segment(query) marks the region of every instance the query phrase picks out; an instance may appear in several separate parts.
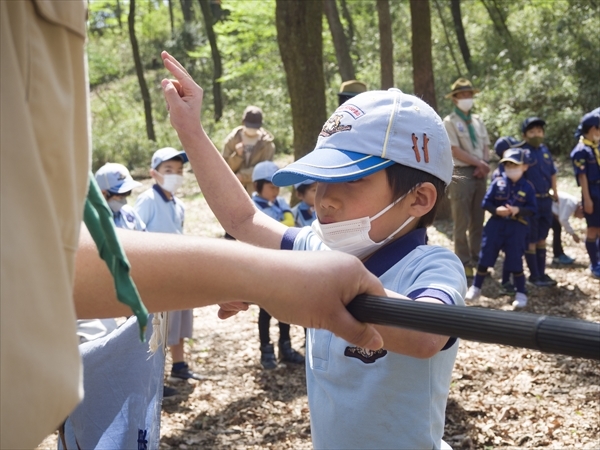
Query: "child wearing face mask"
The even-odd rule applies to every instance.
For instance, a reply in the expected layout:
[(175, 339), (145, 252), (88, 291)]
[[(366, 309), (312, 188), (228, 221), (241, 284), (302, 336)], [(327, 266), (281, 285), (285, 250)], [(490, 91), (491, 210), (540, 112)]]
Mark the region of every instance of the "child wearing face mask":
[[(317, 218), (310, 227), (290, 228), (261, 212), (247, 196), (199, 124), (181, 136), (187, 153), (194, 156), (194, 172), (207, 201), (224, 228), (239, 240), (265, 247), (299, 251), (340, 251), (355, 255), (382, 281), (390, 296), (418, 301), (463, 306), (467, 280), (461, 262), (449, 249), (426, 244), (426, 229), (433, 221), (438, 203), (452, 179), (453, 163), (449, 139), (441, 119), (430, 106), (418, 98), (391, 88), (387, 91), (370, 91), (359, 94), (340, 105), (322, 128), (314, 151), (273, 174), (272, 183), (278, 186), (292, 185), (307, 180), (317, 181), (315, 208)], [(306, 348), (306, 369), (313, 447), (321, 448), (441, 448), (445, 410), (457, 348), (456, 338), (376, 325), (384, 340), (384, 348), (374, 351), (357, 347), (325, 330), (308, 329)], [(317, 277), (306, 283), (321, 283)]]
[(524, 176), (535, 187), (536, 200), (538, 209), (536, 214), (529, 219), (530, 227), (528, 235), (528, 247), (525, 254), (525, 258), (530, 271), (529, 282), (540, 287), (555, 286), (556, 282), (546, 272), (546, 240), (553, 222), (552, 201), (558, 202), (556, 170), (551, 153), (544, 143), (545, 129), (545, 121), (538, 117), (529, 117), (523, 121), (521, 128), (523, 141), (515, 146), (526, 151), (529, 158), (528, 169)]
[(263, 121), (263, 112), (259, 107), (251, 105), (245, 109), (242, 119), (242, 125), (237, 127), (226, 137), (223, 150), (223, 156), (233, 172), (246, 189), (250, 196), (254, 189), (252, 179), (252, 175), (254, 168), (259, 162), (272, 160), (274, 156), (275, 152), (274, 138), (271, 133), (262, 127)]
[[(252, 199), (257, 208), (270, 217), (287, 226), (294, 226), (294, 219), (289, 206), (283, 197), (278, 196), (280, 189), (271, 182), (273, 176), (278, 169), (277, 165), (271, 161), (264, 161), (257, 164), (253, 170), (252, 179), (254, 186), (254, 191), (252, 195)], [(258, 321), (261, 357), (260, 361), (263, 368), (268, 370), (275, 369), (277, 365), (273, 346), (271, 343), (269, 330), (270, 326), (271, 316), (266, 310), (260, 307)], [(282, 322), (278, 322), (280, 332), (278, 346), (280, 361), (295, 364), (303, 364), (305, 360), (303, 356), (291, 347), (290, 325)]]
[(505, 166), (502, 174), (494, 179), (487, 191), (481, 207), (493, 214), (484, 227), (479, 262), (472, 286), (468, 290), (465, 300), (474, 302), (481, 294), (481, 289), (489, 267), (493, 267), (501, 250), (505, 253), (504, 268), (506, 272), (512, 273), (516, 292), (513, 308), (524, 308), (527, 303), (527, 296), (525, 292), (525, 277), (523, 271), (523, 257), (526, 247), (526, 237), (528, 230), (528, 221), (536, 212), (537, 207), (534, 187), (523, 176), (525, 169), (525, 153), (522, 149), (512, 148), (505, 151), (501, 163)]
[[(174, 195), (183, 183), (183, 168), (188, 159), (186, 153), (167, 146), (154, 152), (151, 162), (150, 174), (156, 184), (138, 196), (135, 205), (135, 210), (146, 224), (148, 232), (183, 234), (184, 214), (185, 209), (182, 201)], [(170, 349), (173, 363), (171, 373), (171, 378), (180, 379), (194, 379), (199, 380), (204, 378), (190, 369), (184, 357), (184, 339), (193, 337), (193, 311), (188, 309), (183, 311), (173, 311), (168, 313), (168, 332), (167, 343)]]
[(599, 260), (600, 248), (600, 152), (599, 148), (600, 136), (600, 108), (599, 108), (583, 116), (576, 135), (580, 140), (572, 151), (571, 155), (577, 183), (581, 188), (583, 209), (587, 227), (585, 246), (590, 259), (590, 271), (595, 278), (600, 278), (600, 264)]

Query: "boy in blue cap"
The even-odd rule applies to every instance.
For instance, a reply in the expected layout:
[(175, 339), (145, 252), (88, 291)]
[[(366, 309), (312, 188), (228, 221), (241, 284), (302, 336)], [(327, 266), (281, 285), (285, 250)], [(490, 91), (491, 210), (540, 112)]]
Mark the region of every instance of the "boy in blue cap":
[[(140, 194), (136, 200), (135, 210), (146, 224), (148, 232), (183, 234), (184, 215), (185, 209), (183, 202), (175, 196), (176, 191), (183, 185), (183, 166), (189, 160), (184, 152), (171, 147), (166, 147), (158, 150), (154, 153), (151, 162), (150, 174), (156, 183), (151, 188)], [(168, 335), (167, 340), (173, 361), (171, 373), (171, 378), (201, 380), (202, 376), (190, 370), (184, 356), (184, 339), (193, 337), (193, 310), (184, 310), (182, 311), (171, 311), (168, 315)]]
[[(290, 207), (283, 197), (278, 196), (280, 189), (272, 183), (272, 178), (279, 168), (273, 161), (262, 161), (255, 166), (252, 173), (252, 181), (254, 185), (254, 191), (252, 195), (252, 200), (259, 210), (287, 226), (294, 226), (294, 221)], [(271, 316), (266, 310), (260, 307), (258, 321), (261, 357), (260, 361), (263, 368), (269, 370), (276, 368), (277, 364), (274, 352), (274, 348), (271, 343), (269, 330), (270, 326)], [(291, 347), (290, 325), (282, 322), (278, 322), (280, 332), (278, 345), (280, 361), (296, 364), (304, 364), (304, 357)]]
[(505, 255), (504, 266), (504, 271), (512, 273), (516, 291), (515, 300), (513, 304), (514, 309), (523, 308), (527, 305), (527, 296), (525, 290), (525, 279), (522, 260), (526, 247), (526, 237), (528, 229), (528, 219), (534, 215), (537, 208), (534, 188), (523, 176), (525, 169), (525, 153), (522, 149), (514, 148), (505, 151), (501, 163), (505, 166), (502, 174), (493, 180), (483, 200), (482, 208), (493, 214), (484, 227), (481, 252), (479, 258), (479, 263), (473, 284), (468, 290), (465, 300), (472, 301), (476, 300), (481, 294), (481, 288), (489, 267), (493, 267), (500, 251), (503, 250)]
[(515, 146), (528, 152), (529, 160), (528, 169), (525, 173), (525, 178), (531, 182), (536, 191), (537, 213), (529, 219), (530, 225), (528, 240), (529, 244), (525, 254), (525, 258), (530, 271), (529, 281), (536, 286), (551, 286), (556, 285), (556, 281), (546, 274), (546, 239), (553, 222), (552, 201), (558, 201), (556, 171), (550, 151), (543, 143), (545, 132), (544, 127), (546, 122), (538, 117), (529, 117), (523, 121), (521, 128), (524, 141)]
[(600, 236), (600, 153), (599, 149), (600, 135), (600, 108), (599, 108), (583, 116), (578, 129), (580, 136), (579, 141), (571, 153), (571, 157), (578, 186), (581, 186), (583, 208), (587, 226), (585, 246), (590, 259), (590, 269), (593, 277), (600, 278), (600, 269), (599, 256), (600, 248), (599, 244)]
[[(310, 178), (318, 182), (315, 206), (317, 217), (311, 227), (289, 228), (259, 212), (247, 196), (202, 128), (196, 114), (188, 116), (187, 111), (200, 111), (202, 91), (168, 55), (164, 55), (166, 67), (179, 79), (175, 82), (164, 80), (163, 87), (172, 112), (171, 119), (190, 158), (202, 191), (221, 224), (239, 240), (265, 247), (295, 250), (339, 250), (356, 256), (387, 286), (389, 295), (421, 301), (463, 306), (467, 280), (460, 260), (449, 249), (426, 245), (426, 227), (432, 223), (437, 206), (452, 178), (452, 156), (449, 140), (440, 117), (422, 100), (395, 89), (362, 93), (340, 106), (325, 124), (313, 151), (275, 174), (272, 182), (277, 185), (290, 185)], [(384, 339), (384, 348), (374, 351), (356, 347), (328, 332), (309, 328), (307, 339), (307, 382), (313, 444), (315, 448), (441, 448), (445, 409), (457, 347), (454, 338), (376, 325)], [(186, 85), (184, 89), (175, 89), (174, 83)]]
[(299, 227), (310, 226), (316, 218), (314, 205), (317, 186), (317, 182), (311, 179), (294, 184), (294, 188), (297, 196), (300, 202), (292, 208), (292, 213), (294, 217), (295, 226)]

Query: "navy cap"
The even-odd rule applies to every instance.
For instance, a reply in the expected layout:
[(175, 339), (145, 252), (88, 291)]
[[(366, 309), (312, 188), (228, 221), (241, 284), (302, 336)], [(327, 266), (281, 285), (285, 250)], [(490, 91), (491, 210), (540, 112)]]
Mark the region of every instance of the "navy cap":
[(452, 180), (453, 164), (450, 142), (441, 118), (428, 104), (416, 97), (393, 88), (386, 91), (368, 91), (357, 95), (339, 107), (324, 125), (314, 150), (298, 160), (278, 171), (273, 178), (273, 183), (280, 186), (292, 185), (308, 179), (330, 183), (348, 182), (365, 177), (396, 163), (424, 171), (440, 179), (448, 186)]
[(525, 119), (522, 124), (521, 128), (522, 134), (526, 133), (526, 131), (534, 126), (539, 126), (544, 127), (546, 123), (543, 119), (533, 116), (535, 117), (530, 117)]
[(514, 145), (519, 144), (517, 140), (511, 136), (504, 136), (499, 138), (498, 138), (494, 145), (494, 149), (497, 155), (502, 158), (505, 151)]
[(580, 124), (583, 128), (600, 127), (600, 107), (598, 109), (588, 113), (583, 116), (581, 120)]
[(524, 164), (525, 160), (525, 153), (522, 149), (518, 148), (510, 148), (505, 151), (501, 160), (500, 161), (501, 163), (506, 162), (512, 162), (520, 165)]

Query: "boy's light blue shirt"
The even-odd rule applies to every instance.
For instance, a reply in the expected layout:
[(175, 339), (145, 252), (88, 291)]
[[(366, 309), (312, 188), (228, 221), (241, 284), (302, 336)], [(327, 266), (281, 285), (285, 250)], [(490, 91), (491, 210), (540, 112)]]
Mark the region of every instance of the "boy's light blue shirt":
[[(436, 449), (441, 447), (444, 427), (445, 410), (458, 344), (451, 338), (445, 348), (430, 359), (419, 359), (382, 350), (373, 352), (357, 348), (328, 331), (309, 329), (307, 337), (307, 384), (313, 446), (319, 449), (409, 448), (414, 449)], [(448, 304), (463, 305), (466, 291), (466, 280), (461, 262), (451, 251), (441, 247), (426, 245), (426, 229), (417, 229), (382, 248), (370, 257), (365, 266), (378, 277), (386, 288), (411, 298), (434, 297)], [(309, 227), (289, 229), (282, 242), (282, 248), (298, 250), (327, 250), (325, 246)]]
[(302, 201), (292, 208), (292, 214), (294, 215), (295, 225), (298, 227), (310, 226), (316, 218), (316, 214), (315, 213), (308, 204)]
[(151, 188), (139, 195), (135, 203), (134, 209), (145, 224), (147, 231), (164, 233), (183, 234), (183, 228), (185, 208), (183, 202), (174, 196), (169, 200), (159, 186), (156, 184)]
[(117, 213), (113, 213), (113, 217), (115, 225), (118, 228), (140, 231), (146, 231), (146, 226), (144, 222), (131, 206), (125, 204)]

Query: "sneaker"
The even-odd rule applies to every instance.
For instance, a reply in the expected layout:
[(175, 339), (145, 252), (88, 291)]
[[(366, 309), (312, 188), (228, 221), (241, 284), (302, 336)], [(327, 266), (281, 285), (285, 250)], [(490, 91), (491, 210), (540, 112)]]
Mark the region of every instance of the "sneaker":
[(305, 360), (304, 356), (295, 350), (291, 346), (291, 342), (288, 340), (284, 341), (279, 341), (279, 360), (285, 362), (296, 364), (304, 364)]
[(170, 397), (178, 394), (178, 391), (175, 389), (171, 387), (167, 386), (163, 386), (163, 398)]
[(178, 370), (171, 369), (171, 378), (181, 379), (186, 380), (190, 379), (201, 380), (205, 379), (205, 377), (190, 370), (190, 369), (187, 363), (184, 363), (184, 366)]
[(600, 278), (600, 263), (594, 267), (590, 266), (590, 270), (592, 274), (592, 276), (596, 278)]
[(468, 290), (466, 295), (465, 297), (465, 301), (474, 301), (478, 299), (481, 295), (481, 289), (476, 287), (477, 286), (472, 285)]
[(507, 282), (501, 285), (501, 291), (506, 294), (509, 295), (515, 295), (516, 291), (515, 287), (511, 282)]
[(563, 254), (557, 257), (556, 257), (552, 260), (554, 264), (558, 264), (569, 265), (574, 263), (575, 259), (565, 254)]
[(467, 266), (464, 267), (466, 277), (469, 278), (473, 278), (474, 276), (474, 271), (473, 267)]
[(548, 283), (549, 286), (554, 286), (558, 283), (547, 274), (545, 274), (541, 276), (541, 278), (542, 280)]
[(519, 292), (517, 292), (515, 298), (515, 299), (512, 304), (513, 309), (515, 309), (515, 310), (524, 308), (527, 304), (527, 299), (528, 301), (526, 294)]
[(260, 362), (263, 368), (267, 370), (271, 370), (276, 368), (277, 364), (274, 352), (274, 348), (272, 344), (268, 344), (260, 347), (261, 355)]
[(547, 287), (553, 285), (547, 281), (546, 281), (541, 277), (535, 277), (531, 276), (528, 278), (528, 282), (536, 286), (541, 287)]

